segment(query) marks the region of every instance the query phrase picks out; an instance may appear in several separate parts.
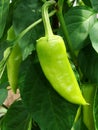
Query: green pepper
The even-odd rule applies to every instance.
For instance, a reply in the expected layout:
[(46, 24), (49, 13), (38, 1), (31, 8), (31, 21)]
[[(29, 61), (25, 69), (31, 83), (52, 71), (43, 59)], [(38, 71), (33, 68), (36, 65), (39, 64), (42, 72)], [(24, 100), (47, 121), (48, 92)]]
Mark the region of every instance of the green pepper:
[(93, 109), (94, 99), (96, 88), (94, 85), (90, 84), (85, 84), (81, 86), (83, 87), (82, 88), (83, 94), (84, 96), (87, 101), (87, 103), (88, 101), (90, 105), (84, 106), (83, 107), (83, 121), (86, 126), (88, 129), (89, 130), (95, 130), (94, 125)]
[(77, 81), (75, 76), (68, 59), (65, 45), (63, 40), (61, 36), (55, 35), (53, 34), (50, 23), (48, 13), (48, 7), (53, 4), (55, 4), (55, 2), (53, 1), (48, 1), (43, 5), (42, 10), (42, 16), (44, 24), (45, 30), (45, 37), (41, 37), (41, 38), (37, 40), (36, 48), (40, 64), (45, 75), (48, 80), (51, 84), (54, 89), (64, 98), (70, 102), (72, 103), (85, 105), (87, 104), (84, 98), (83, 97)]
[[(7, 61), (7, 71), (8, 79), (10, 86), (12, 89), (15, 94), (18, 87), (18, 78), (19, 70), (21, 63), (22, 59), (22, 55), (21, 48), (20, 48), (18, 43), (15, 43), (15, 45), (13, 45), (11, 52)], [(15, 35), (13, 27), (11, 27), (8, 32), (8, 35), (7, 40), (13, 40), (15, 37)]]

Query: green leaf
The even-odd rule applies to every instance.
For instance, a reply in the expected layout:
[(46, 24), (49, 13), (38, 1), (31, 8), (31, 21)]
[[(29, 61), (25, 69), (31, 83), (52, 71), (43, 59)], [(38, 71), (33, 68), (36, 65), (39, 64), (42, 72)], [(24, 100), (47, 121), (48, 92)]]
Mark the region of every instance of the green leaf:
[(38, 62), (36, 63), (31, 62), (35, 59), (31, 58), (31, 60), (27, 60), (21, 67), (26, 66), (22, 69), (26, 71), (22, 74), (24, 76), (24, 80), (20, 86), (20, 90), (21, 96), (26, 107), (30, 113), (32, 113), (33, 118), (38, 124), (41, 129), (42, 130), (66, 130), (70, 130), (72, 126), (75, 116), (77, 108), (77, 105), (72, 104), (68, 102), (56, 93), (52, 87), (49, 83), (44, 76), (42, 71)]
[[(14, 16), (13, 23), (16, 34), (19, 35), (20, 32), (22, 31), (31, 24), (33, 23), (40, 18), (41, 18), (41, 10), (42, 2), (39, 0), (21, 0), (20, 2), (19, 0), (15, 7), (14, 14), (13, 14)], [(43, 27), (42, 23), (38, 25), (36, 25), (38, 26), (34, 28), (30, 31), (21, 39), (19, 43), (20, 43), (20, 47), (22, 48), (23, 52), (23, 59), (24, 59), (29, 55), (31, 54), (32, 50), (36, 50), (35, 49), (36, 40), (44, 34)]]
[(31, 120), (29, 119), (31, 119), (30, 116), (24, 106), (22, 102), (23, 101), (18, 101), (16, 102), (15, 102), (11, 105), (3, 119), (2, 123), (1, 124), (1, 129), (4, 130), (28, 130), (29, 124)]
[(78, 62), (81, 70), (84, 75), (83, 74), (84, 78), (86, 77), (90, 82), (94, 83), (98, 83), (98, 55), (91, 45), (90, 43), (89, 45), (82, 49), (81, 50), (78, 56)]
[(2, 105), (5, 100), (7, 96), (7, 89), (0, 89), (0, 105)]
[(95, 9), (98, 13), (98, 1), (96, 0), (90, 0), (93, 8), (94, 8), (94, 11)]
[(10, 45), (8, 41), (2, 41), (4, 42), (0, 42), (0, 61), (1, 61), (4, 55), (4, 52), (6, 48), (10, 46)]
[(92, 43), (92, 45), (96, 52), (98, 53), (98, 20), (91, 29), (90, 34), (90, 39)]
[(8, 14), (9, 4), (10, 0), (0, 0), (0, 39), (2, 37), (3, 33), (6, 23), (7, 16)]
[(65, 22), (66, 22), (69, 34), (70, 39), (71, 41), (71, 45), (74, 50), (78, 50), (82, 48), (84, 46), (85, 46), (84, 42), (88, 36), (88, 34), (91, 28), (95, 22), (96, 20), (96, 16), (95, 12), (91, 9), (87, 7), (83, 6), (76, 6), (78, 7), (74, 7), (69, 10), (65, 15), (64, 18), (65, 18)]
[(4, 71), (4, 72), (1, 79), (0, 80), (0, 88), (5, 88), (6, 90), (6, 88), (9, 84), (7, 76), (7, 71)]
[(1, 79), (5, 69), (7, 60), (11, 52), (11, 47), (9, 47), (4, 51), (4, 55), (3, 58), (0, 62), (0, 79)]

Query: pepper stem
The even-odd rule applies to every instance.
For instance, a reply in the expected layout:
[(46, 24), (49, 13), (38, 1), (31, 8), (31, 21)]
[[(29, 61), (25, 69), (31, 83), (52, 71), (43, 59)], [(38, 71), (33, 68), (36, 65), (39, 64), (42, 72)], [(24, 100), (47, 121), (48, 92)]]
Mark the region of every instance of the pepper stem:
[[(30, 25), (25, 29), (12, 41), (11, 40), (12, 45), (16, 43), (21, 39), (22, 39), (24, 35), (37, 25), (42, 22), (42, 18), (40, 18), (40, 19), (36, 21)], [(49, 13), (49, 17), (53, 16), (56, 12), (56, 10), (54, 10)]]
[(42, 7), (42, 17), (44, 25), (45, 31), (45, 36), (48, 37), (52, 36), (53, 34), (53, 33), (50, 22), (49, 17), (48, 11), (48, 7), (56, 3), (54, 0), (50, 0), (52, 1), (46, 1), (44, 5)]

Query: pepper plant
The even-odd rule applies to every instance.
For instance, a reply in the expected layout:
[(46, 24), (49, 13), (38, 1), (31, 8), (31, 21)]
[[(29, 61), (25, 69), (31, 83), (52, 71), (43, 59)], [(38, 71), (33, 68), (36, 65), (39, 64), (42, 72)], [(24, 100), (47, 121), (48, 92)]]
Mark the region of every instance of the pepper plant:
[[(98, 4), (97, 0), (29, 0), (0, 0), (0, 104), (3, 109), (0, 109), (0, 129), (3, 130), (71, 130), (98, 130), (98, 62), (98, 40), (97, 36), (98, 32), (98, 23), (97, 18), (98, 8)], [(8, 85), (15, 94), (18, 90), (21, 96), (11, 104), (10, 107), (4, 106), (4, 102), (7, 97), (8, 93)], [(82, 99), (78, 103), (78, 96), (74, 101), (74, 99), (78, 92), (78, 89)], [(47, 3), (52, 3), (46, 8)], [(77, 86), (77, 90), (72, 88), (76, 88)], [(53, 43), (49, 46), (47, 45)]]

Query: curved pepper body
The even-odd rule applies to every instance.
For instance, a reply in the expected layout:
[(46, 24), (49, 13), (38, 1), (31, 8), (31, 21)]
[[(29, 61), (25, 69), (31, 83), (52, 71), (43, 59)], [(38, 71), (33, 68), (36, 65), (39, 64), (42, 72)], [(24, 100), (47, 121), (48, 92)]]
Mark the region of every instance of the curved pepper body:
[(18, 78), (19, 70), (22, 59), (21, 49), (20, 48), (18, 44), (16, 44), (13, 48), (11, 53), (8, 59), (7, 64), (7, 71), (9, 83), (13, 91), (16, 93), (17, 88), (18, 86), (17, 87), (18, 83)]
[(38, 40), (37, 41), (37, 45), (36, 47), (39, 60), (43, 71), (46, 77), (56, 91), (64, 98), (72, 103), (85, 105), (86, 104), (87, 104), (85, 100), (82, 95), (81, 91), (79, 87), (75, 76), (68, 59), (64, 42), (62, 38), (62, 37), (55, 35), (52, 36), (48, 38), (47, 37), (43, 37)]
[[(9, 84), (12, 89), (15, 94), (18, 87), (18, 77), (20, 65), (22, 61), (22, 53), (21, 48), (20, 48), (18, 43), (15, 43), (15, 44), (12, 48), (11, 52), (7, 61), (7, 72)], [(14, 30), (12, 25), (8, 32), (7, 40), (12, 40), (16, 37), (14, 31)]]

